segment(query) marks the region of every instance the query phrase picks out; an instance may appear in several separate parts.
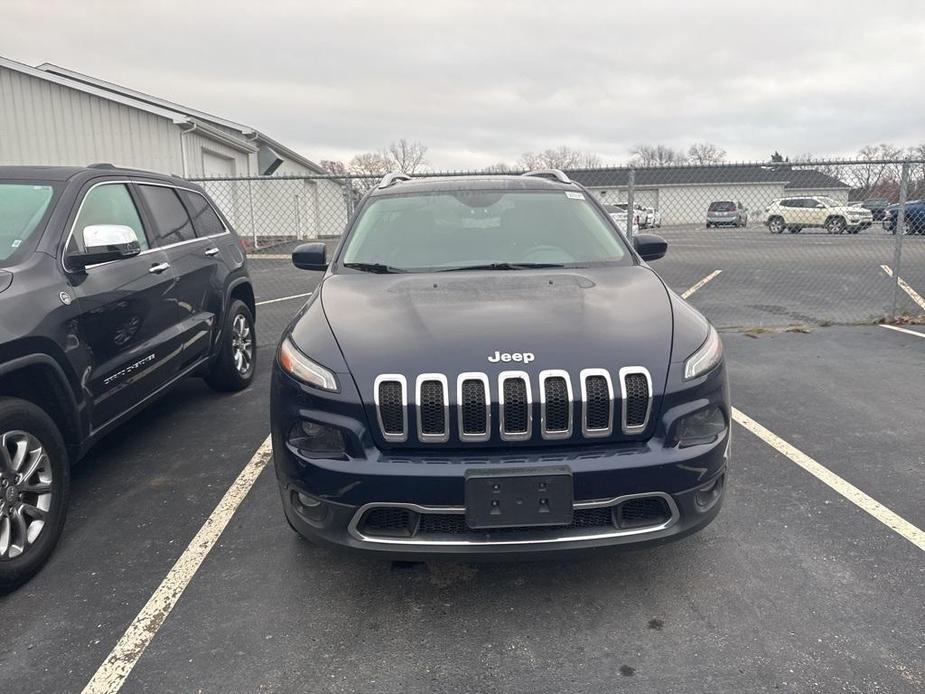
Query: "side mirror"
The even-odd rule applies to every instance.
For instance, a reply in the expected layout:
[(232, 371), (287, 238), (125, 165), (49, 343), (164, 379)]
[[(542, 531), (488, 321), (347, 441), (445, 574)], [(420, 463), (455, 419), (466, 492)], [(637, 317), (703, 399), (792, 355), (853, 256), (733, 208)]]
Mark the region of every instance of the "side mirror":
[(137, 256), (142, 251), (135, 231), (128, 226), (112, 224), (88, 225), (83, 230), (83, 251), (69, 254), (66, 259), (68, 267), (83, 271), (87, 266)]
[(322, 271), (326, 269), (328, 265), (326, 258), (326, 253), (327, 249), (325, 243), (315, 242), (302, 244), (296, 247), (292, 253), (292, 261), (294, 266), (300, 269)]
[(652, 234), (637, 234), (634, 238), (634, 245), (637, 252), (645, 261), (655, 260), (663, 257), (667, 253), (668, 243), (662, 237)]

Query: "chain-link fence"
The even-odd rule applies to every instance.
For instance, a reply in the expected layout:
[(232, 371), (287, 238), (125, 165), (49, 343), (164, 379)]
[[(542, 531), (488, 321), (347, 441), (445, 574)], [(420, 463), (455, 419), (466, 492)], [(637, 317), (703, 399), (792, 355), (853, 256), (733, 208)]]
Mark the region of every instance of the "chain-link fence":
[[(598, 199), (626, 233), (657, 233), (669, 241), (668, 255), (652, 265), (674, 290), (684, 295), (720, 327), (764, 327), (803, 324), (827, 325), (872, 322), (886, 317), (925, 314), (925, 162), (918, 160), (880, 160), (876, 161), (817, 161), (604, 168), (566, 172)], [(310, 176), (284, 177), (199, 179), (248, 245), (259, 300), (267, 301), (305, 294), (307, 279), (287, 261), (291, 249), (302, 240), (331, 239), (332, 246), (342, 233), (363, 194), (378, 182), (378, 176)], [(280, 301), (278, 309), (291, 314), (296, 307)]]

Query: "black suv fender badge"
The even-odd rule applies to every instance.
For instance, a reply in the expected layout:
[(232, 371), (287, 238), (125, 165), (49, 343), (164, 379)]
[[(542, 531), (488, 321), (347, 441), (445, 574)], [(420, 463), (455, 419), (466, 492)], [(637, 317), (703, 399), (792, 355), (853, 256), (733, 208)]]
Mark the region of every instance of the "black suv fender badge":
[(59, 294), (59, 298), (64, 305), (67, 306), (71, 304), (73, 299), (67, 292), (61, 291)]

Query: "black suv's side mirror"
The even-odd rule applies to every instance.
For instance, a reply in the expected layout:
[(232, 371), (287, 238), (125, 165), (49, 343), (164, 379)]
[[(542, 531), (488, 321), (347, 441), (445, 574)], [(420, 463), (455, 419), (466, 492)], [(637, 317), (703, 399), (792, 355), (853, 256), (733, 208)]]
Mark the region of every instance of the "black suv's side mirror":
[(637, 252), (645, 261), (655, 260), (663, 257), (667, 253), (668, 243), (661, 237), (654, 234), (637, 234), (634, 238), (634, 245)]
[(296, 247), (292, 253), (292, 261), (294, 266), (300, 269), (322, 271), (326, 269), (328, 265), (326, 258), (326, 247), (325, 243), (316, 242), (302, 244)]
[(66, 267), (82, 272), (87, 266), (137, 256), (141, 249), (136, 232), (128, 226), (112, 224), (101, 224), (86, 226), (82, 231), (83, 251), (71, 253), (66, 257)]

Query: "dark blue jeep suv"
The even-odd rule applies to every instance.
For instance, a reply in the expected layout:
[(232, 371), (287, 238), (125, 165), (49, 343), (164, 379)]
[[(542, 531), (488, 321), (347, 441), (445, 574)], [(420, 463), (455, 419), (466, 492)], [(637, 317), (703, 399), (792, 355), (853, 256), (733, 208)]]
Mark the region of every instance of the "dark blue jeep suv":
[(319, 286), (285, 332), (278, 350), (272, 384), (272, 432), (275, 463), (286, 519), (305, 537), (395, 557), (518, 555), (665, 541), (702, 529), (716, 516), (722, 502), (730, 441), (730, 403), (721, 340), (705, 319), (669, 288), (645, 262), (663, 256), (668, 245), (657, 236), (638, 235), (629, 243), (590, 193), (557, 170), (517, 176), (412, 179), (390, 174), (365, 198), (329, 264), (323, 244), (305, 244), (292, 254), (296, 267), (326, 271)]

